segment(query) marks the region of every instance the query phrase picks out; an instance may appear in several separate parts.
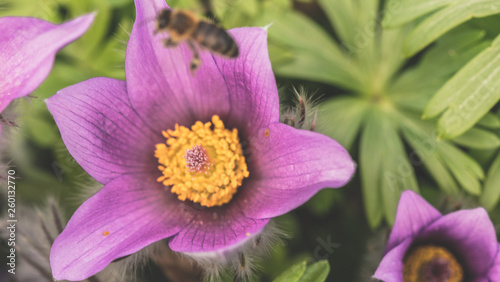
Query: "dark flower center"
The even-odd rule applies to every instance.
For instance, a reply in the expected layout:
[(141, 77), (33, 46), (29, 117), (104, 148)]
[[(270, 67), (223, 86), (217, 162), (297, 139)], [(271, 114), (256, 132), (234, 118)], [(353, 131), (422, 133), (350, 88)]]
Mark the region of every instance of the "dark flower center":
[(405, 282), (458, 282), (463, 281), (463, 269), (451, 252), (444, 248), (439, 246), (429, 245), (414, 247), (406, 254), (404, 262), (403, 275)]

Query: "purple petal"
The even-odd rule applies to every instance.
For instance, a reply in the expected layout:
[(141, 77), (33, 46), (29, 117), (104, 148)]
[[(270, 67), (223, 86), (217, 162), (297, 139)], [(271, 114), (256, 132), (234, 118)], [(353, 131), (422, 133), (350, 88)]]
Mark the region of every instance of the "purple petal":
[(157, 141), (148, 126), (144, 124), (131, 107), (127, 97), (125, 81), (107, 78), (96, 78), (65, 88), (47, 100), (47, 105), (54, 118), (61, 133), (63, 140), (69, 151), (79, 164), (93, 177), (99, 182), (106, 183), (120, 175), (141, 172), (157, 172), (157, 161), (154, 157), (155, 143), (162, 142), (160, 132)]
[(491, 267), (490, 268), (488, 275), (489, 280), (492, 281), (500, 281), (500, 257), (499, 253), (500, 249), (500, 245), (497, 246), (497, 251), (495, 259)]
[(269, 218), (283, 214), (301, 205), (314, 195), (318, 190), (328, 187), (338, 188), (346, 184), (351, 178), (355, 170), (355, 165), (348, 153), (343, 147), (334, 140), (325, 136), (311, 131), (299, 130), (283, 124), (273, 124), (266, 129), (262, 129), (254, 138), (250, 140), (251, 150), (248, 154), (251, 165), (250, 178), (249, 183), (240, 188), (239, 200), (245, 208), (244, 213), (248, 216), (254, 218)]
[(257, 130), (279, 121), (279, 97), (275, 80), (268, 53), (267, 42), (267, 34), (265, 30), (260, 28), (238, 28), (229, 31), (236, 41), (239, 47), (240, 55), (237, 59), (229, 60), (216, 56), (215, 59), (218, 69), (222, 74), (230, 94), (231, 111), (230, 118), (238, 120), (241, 124), (255, 132)]
[(408, 237), (414, 237), (428, 225), (437, 219), (441, 217), (441, 214), (433, 207), (429, 204), (420, 196), (411, 190), (407, 190), (402, 193), (400, 199), (396, 215), (395, 223), (386, 248), (386, 252), (389, 251)]
[[(182, 230), (169, 241), (169, 245), (172, 250), (178, 252), (210, 252), (215, 251), (220, 252), (238, 245), (262, 230), (269, 221), (269, 219), (252, 219), (245, 216), (242, 208), (237, 202), (232, 202), (220, 208), (209, 208), (199, 207), (194, 213), (194, 218), (187, 227)], [(192, 210), (196, 210), (193, 206)]]
[(167, 48), (161, 41), (169, 35), (162, 34), (154, 35), (154, 22), (150, 20), (156, 17), (159, 10), (168, 8), (163, 0), (136, 1), (137, 15), (135, 24), (128, 44), (126, 62), (127, 85), (132, 105), (152, 127), (159, 131), (168, 128), (172, 128), (176, 122), (189, 127), (197, 120), (208, 121), (212, 115), (217, 114), (224, 120), (232, 120), (240, 130), (244, 130), (249, 126), (257, 128), (279, 120), (279, 104), (276, 84), (267, 51), (267, 36), (265, 30), (258, 28), (243, 28), (230, 31), (239, 45), (240, 54), (237, 59), (226, 59), (205, 50), (200, 50), (202, 64), (193, 77), (189, 71), (189, 63), (192, 57), (192, 53), (184, 42), (176, 47)]
[(68, 223), (66, 227), (53, 244), (50, 257), (50, 261), (53, 275), (57, 280), (65, 279), (74, 281), (85, 279), (102, 270), (113, 260), (133, 253), (154, 242), (173, 235), (186, 225), (193, 217), (189, 210), (184, 211), (169, 191), (164, 190), (162, 186), (139, 177), (124, 176), (110, 182), (100, 191), (80, 206)]
[(384, 256), (375, 273), (374, 277), (380, 280), (384, 281), (399, 282), (403, 282), (403, 274), (404, 262), (403, 264), (404, 257), (408, 249), (413, 242), (411, 238), (408, 238), (402, 242), (398, 245), (393, 248)]
[(60, 25), (55, 25), (36, 18), (6, 17), (0, 19), (0, 63), (0, 72), (2, 76), (0, 79), (0, 111), (3, 111), (8, 104), (14, 99), (29, 94), (39, 86), (51, 70), (55, 57), (56, 52), (61, 48), (82, 35), (88, 29), (94, 18), (94, 14), (89, 14)]
[(440, 244), (448, 248), (465, 264), (465, 268), (469, 276), (476, 278), (484, 277), (490, 267), (493, 263), (497, 253), (498, 245), (494, 227), (486, 211), (482, 208), (477, 208), (472, 210), (462, 210), (443, 216), (425, 228), (419, 237), (422, 242), (432, 242)]

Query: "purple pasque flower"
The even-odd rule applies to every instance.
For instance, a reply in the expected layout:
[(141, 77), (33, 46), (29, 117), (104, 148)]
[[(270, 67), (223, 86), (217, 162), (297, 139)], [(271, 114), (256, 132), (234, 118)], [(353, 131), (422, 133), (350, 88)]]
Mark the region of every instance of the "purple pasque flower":
[(56, 52), (63, 47), (81, 36), (89, 27), (93, 21), (95, 14), (88, 14), (62, 24), (56, 25), (37, 18), (19, 17), (0, 17), (0, 113), (4, 110), (12, 100), (27, 95), (36, 89), (48, 75), (52, 67), (55, 57)]
[(272, 218), (283, 214), (301, 205), (323, 187), (342, 187), (352, 176), (355, 166), (347, 151), (335, 141), (318, 133), (296, 129), (279, 123), (279, 104), (276, 84), (267, 52), (266, 31), (261, 28), (240, 28), (229, 31), (239, 45), (240, 55), (237, 59), (226, 59), (201, 51), (202, 64), (193, 77), (188, 67), (192, 55), (185, 43), (173, 48), (164, 47), (161, 36), (153, 35), (154, 27), (151, 21), (160, 10), (168, 8), (163, 0), (147, 1), (136, 0), (136, 20), (128, 43), (125, 68), (127, 81), (104, 78), (95, 78), (61, 90), (46, 102), (60, 130), (63, 140), (73, 157), (90, 174), (105, 187), (79, 207), (51, 248), (51, 266), (55, 279), (81, 280), (98, 272), (115, 259), (131, 254), (158, 240), (170, 238), (169, 245), (172, 250), (200, 257), (221, 256), (259, 234)]
[(487, 212), (482, 208), (456, 211), (443, 216), (421, 197), (412, 191), (404, 191), (400, 199), (394, 226), (385, 251), (385, 255), (374, 275), (375, 278), (385, 281), (403, 281), (407, 282), (420, 281), (500, 281), (500, 265), (499, 246), (494, 227), (488, 216)]

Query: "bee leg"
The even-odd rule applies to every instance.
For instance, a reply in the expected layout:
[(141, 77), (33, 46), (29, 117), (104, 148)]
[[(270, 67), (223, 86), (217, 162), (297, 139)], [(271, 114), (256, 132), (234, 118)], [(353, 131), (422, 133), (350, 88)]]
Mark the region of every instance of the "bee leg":
[(173, 41), (171, 37), (164, 39), (163, 42), (164, 46), (167, 47), (173, 47), (177, 46), (179, 42)]
[(193, 76), (194, 76), (194, 72), (198, 69), (201, 63), (198, 51), (192, 41), (189, 41), (187, 42), (189, 47), (192, 51), (193, 53), (193, 57), (190, 63), (190, 71)]

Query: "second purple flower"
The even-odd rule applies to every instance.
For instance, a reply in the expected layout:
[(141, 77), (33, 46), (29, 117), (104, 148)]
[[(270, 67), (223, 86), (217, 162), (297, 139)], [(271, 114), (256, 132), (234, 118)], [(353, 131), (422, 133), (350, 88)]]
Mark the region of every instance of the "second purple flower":
[(378, 279), (389, 282), (446, 281), (500, 281), (500, 263), (499, 248), (494, 227), (488, 216), (487, 212), (482, 208), (457, 211), (443, 216), (422, 198), (412, 191), (406, 191), (402, 193), (398, 207), (395, 224), (386, 248), (386, 253), (374, 275)]

